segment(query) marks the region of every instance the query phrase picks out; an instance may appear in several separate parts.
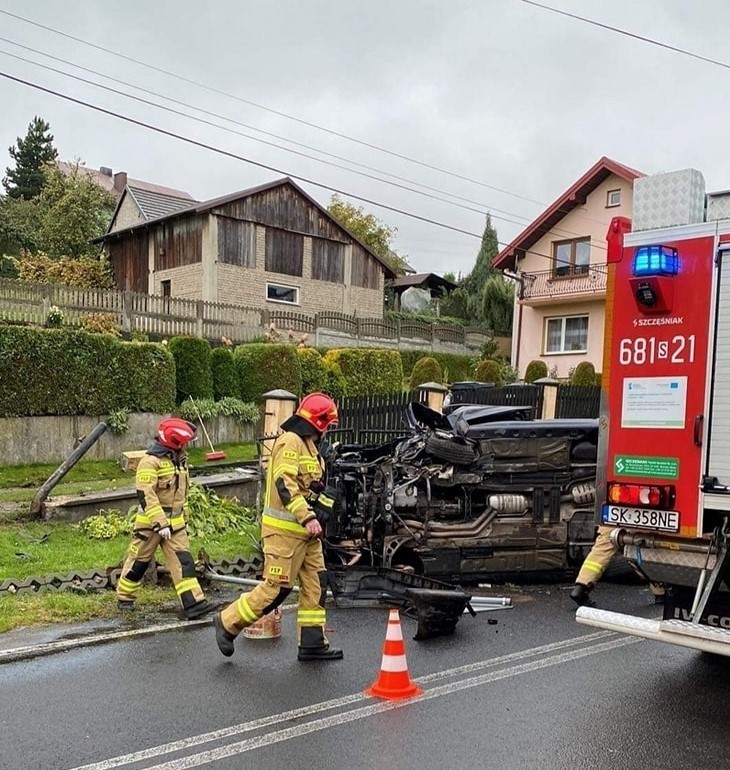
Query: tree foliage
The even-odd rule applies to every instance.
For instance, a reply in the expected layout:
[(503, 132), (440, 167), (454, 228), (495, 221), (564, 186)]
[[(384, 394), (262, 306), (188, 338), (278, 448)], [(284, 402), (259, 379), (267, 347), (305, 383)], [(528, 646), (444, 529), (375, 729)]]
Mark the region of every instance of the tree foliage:
[(406, 260), (391, 249), (391, 244), (397, 231), (397, 227), (390, 227), (372, 214), (366, 213), (362, 207), (358, 207), (341, 199), (338, 194), (334, 194), (327, 209), (329, 214), (334, 218), (346, 229), (389, 264), (397, 275), (404, 275), (406, 267)]
[(480, 315), (484, 323), (495, 333), (510, 334), (512, 329), (514, 297), (514, 285), (497, 273), (488, 278), (483, 287), (481, 295), (481, 311)]
[(50, 124), (36, 115), (29, 125), (25, 138), (18, 137), (15, 145), (9, 147), (9, 153), (14, 162), (14, 168), (6, 167), (6, 176), (2, 181), (9, 198), (29, 200), (38, 197), (46, 182), (44, 171), (46, 165), (56, 160), (58, 155), (57, 151), (53, 145), (54, 138), (50, 131)]
[(0, 254), (19, 255), (23, 252), (33, 253), (40, 248), (39, 238), (40, 210), (37, 199), (29, 200), (7, 196), (0, 199)]
[(40, 211), (39, 239), (42, 250), (54, 259), (65, 256), (76, 258), (94, 255), (99, 249), (89, 242), (104, 233), (115, 205), (113, 197), (96, 183), (80, 163), (76, 162), (68, 173), (64, 173), (55, 165), (46, 166), (46, 181), (38, 200)]
[(487, 214), (480, 248), (474, 266), (463, 282), (463, 287), (469, 297), (470, 309), (476, 317), (480, 316), (482, 309), (480, 299), (484, 286), (488, 279), (499, 273), (492, 265), (492, 261), (499, 251), (498, 234), (492, 224), (490, 215)]

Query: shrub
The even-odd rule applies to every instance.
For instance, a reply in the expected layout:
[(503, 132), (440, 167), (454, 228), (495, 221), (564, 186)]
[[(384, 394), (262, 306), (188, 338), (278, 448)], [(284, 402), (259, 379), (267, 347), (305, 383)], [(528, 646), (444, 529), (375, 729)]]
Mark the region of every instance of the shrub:
[(167, 412), (174, 406), (175, 380), (173, 359), (161, 345), (126, 343), (110, 336), (64, 329), (46, 329), (0, 325), (0, 416), (69, 415), (107, 415), (116, 410)]
[(587, 361), (583, 361), (576, 366), (571, 377), (571, 384), (575, 385), (590, 386), (595, 385), (596, 379), (595, 369), (592, 363)]
[(325, 366), (322, 356), (318, 351), (312, 348), (297, 348), (297, 355), (300, 361), (302, 380), (302, 394), (305, 394), (317, 391), (327, 391), (329, 382), (328, 370)]
[(254, 509), (242, 507), (235, 499), (224, 498), (196, 483), (191, 483), (188, 501), (188, 513), (186, 520), (188, 533), (193, 537), (203, 537), (231, 531), (237, 531), (246, 535), (248, 540), (245, 557), (259, 550), (259, 539), (260, 528)]
[(238, 378), (232, 351), (226, 348), (216, 348), (212, 350), (210, 360), (213, 391), (213, 398), (217, 401), (229, 397), (238, 397), (239, 393), (239, 389)]
[(98, 312), (100, 313), (91, 313), (82, 317), (80, 324), (85, 331), (92, 333), (98, 333), (109, 334), (116, 337), (121, 337), (121, 326), (118, 321), (116, 315), (109, 313)]
[(596, 372), (595, 375), (595, 385), (599, 387), (602, 387), (602, 373), (600, 372)]
[(475, 375), (477, 381), (491, 383), (498, 387), (502, 386), (502, 368), (498, 361), (490, 359), (484, 359), (479, 362), (476, 368)]
[(548, 368), (546, 363), (541, 360), (531, 360), (526, 369), (524, 378), (525, 382), (532, 383), (539, 379), (544, 378), (548, 376)]
[[(116, 509), (105, 510), (101, 509), (98, 514), (91, 515), (82, 520), (78, 525), (80, 532), (90, 539), (111, 539), (123, 534), (131, 534), (133, 527), (133, 512), (126, 516)], [(136, 507), (130, 510), (136, 513)]]
[(64, 314), (56, 305), (52, 305), (47, 313), (45, 321), (45, 326), (49, 328), (60, 328), (63, 324), (64, 318)]
[(132, 331), (130, 336), (132, 341), (137, 342), (149, 342), (149, 335), (143, 330), (136, 329)]
[(425, 355), (435, 359), (440, 364), (442, 371), (442, 378), (444, 382), (450, 382), (463, 381), (471, 379), (476, 360), (476, 356), (471, 356), (449, 353), (432, 352), (426, 353), (422, 350), (399, 350), (405, 378), (410, 378), (415, 363)]
[(65, 257), (53, 259), (43, 254), (37, 254), (33, 256), (25, 255), (18, 263), (18, 276), (20, 280), (35, 283), (50, 283), (87, 288), (95, 288), (113, 289), (115, 285), (109, 263), (86, 257), (77, 258)]
[(295, 346), (284, 344), (254, 343), (237, 346), (233, 354), (238, 378), (240, 398), (244, 401), (258, 403), (264, 393), (276, 389), (284, 389), (296, 395), (301, 394), (302, 384), (301, 364)]
[(401, 358), (398, 352), (394, 350), (354, 348), (343, 348), (329, 350), (325, 357), (325, 364), (344, 379), (345, 387), (345, 395), (377, 395), (402, 391), (403, 373)]
[(190, 396), (194, 398), (213, 398), (213, 386), (211, 370), (211, 348), (207, 340), (201, 338), (186, 336), (173, 337), (169, 342), (168, 347), (174, 358), (176, 370), (176, 397), (177, 403), (181, 403)]
[(195, 400), (187, 399), (180, 405), (177, 411), (181, 417), (192, 422), (205, 421), (218, 416), (229, 416), (242, 423), (259, 421), (259, 408), (255, 403), (245, 402), (233, 397), (226, 397), (217, 402), (212, 399), (199, 399)]
[(420, 385), (427, 382), (434, 382), (441, 383), (443, 378), (443, 374), (439, 363), (434, 357), (424, 356), (416, 362), (411, 373), (409, 382), (410, 388), (413, 391)]

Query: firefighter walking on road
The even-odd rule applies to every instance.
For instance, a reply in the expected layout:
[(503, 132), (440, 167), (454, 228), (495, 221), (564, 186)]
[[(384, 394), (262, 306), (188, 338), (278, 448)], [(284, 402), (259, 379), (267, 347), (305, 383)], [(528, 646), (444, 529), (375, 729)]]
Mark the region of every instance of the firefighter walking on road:
[[(591, 550), (583, 562), (570, 595), (571, 599), (580, 606), (595, 606), (595, 602), (591, 598), (591, 592), (606, 570), (618, 551), (611, 538), (611, 533), (616, 528), (607, 526), (599, 526), (597, 537)], [(656, 603), (661, 603), (664, 596), (664, 588), (657, 584), (650, 583), (650, 588)]]
[(336, 493), (322, 483), (323, 469), (318, 444), (326, 430), (338, 420), (336, 403), (324, 393), (311, 393), (302, 399), (295, 413), (281, 425), (283, 432), (275, 441), (269, 458), (262, 521), (262, 536), (264, 556), (263, 583), (230, 604), (215, 616), (216, 643), (224, 656), (231, 656), (234, 652), (234, 640), (241, 631), (280, 605), (291, 592), (298, 577), (300, 590), (297, 616), (299, 660), (338, 660), (343, 658), (343, 651), (330, 647), (325, 634), (326, 574), (322, 543), (323, 527), (335, 503)]
[(191, 620), (202, 616), (214, 609), (207, 601), (196, 576), (194, 561), (190, 552), (185, 519), (189, 483), (185, 447), (196, 435), (197, 430), (195, 425), (179, 418), (166, 418), (159, 424), (156, 439), (139, 463), (136, 473), (136, 485), (139, 508), (133, 526), (133, 535), (116, 589), (119, 610), (130, 610), (134, 608), (136, 596), (141, 586), (143, 576), (158, 547), (162, 548), (166, 561), (185, 619)]

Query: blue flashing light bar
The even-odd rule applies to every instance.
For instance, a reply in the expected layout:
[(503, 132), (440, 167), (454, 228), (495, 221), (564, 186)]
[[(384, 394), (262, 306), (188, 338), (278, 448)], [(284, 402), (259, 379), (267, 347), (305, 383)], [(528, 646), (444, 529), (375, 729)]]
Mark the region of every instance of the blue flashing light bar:
[(679, 273), (679, 256), (676, 248), (657, 245), (637, 247), (633, 261), (633, 275), (638, 277), (659, 276), (673, 276)]

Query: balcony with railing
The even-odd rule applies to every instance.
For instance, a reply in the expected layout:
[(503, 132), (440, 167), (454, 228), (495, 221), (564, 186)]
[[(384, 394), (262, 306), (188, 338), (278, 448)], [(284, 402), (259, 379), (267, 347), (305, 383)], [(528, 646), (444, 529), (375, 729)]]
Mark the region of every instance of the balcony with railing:
[(607, 277), (607, 265), (592, 265), (565, 266), (555, 270), (523, 273), (520, 299), (525, 304), (542, 304), (557, 300), (564, 302), (589, 299), (593, 297), (599, 298), (605, 296)]

